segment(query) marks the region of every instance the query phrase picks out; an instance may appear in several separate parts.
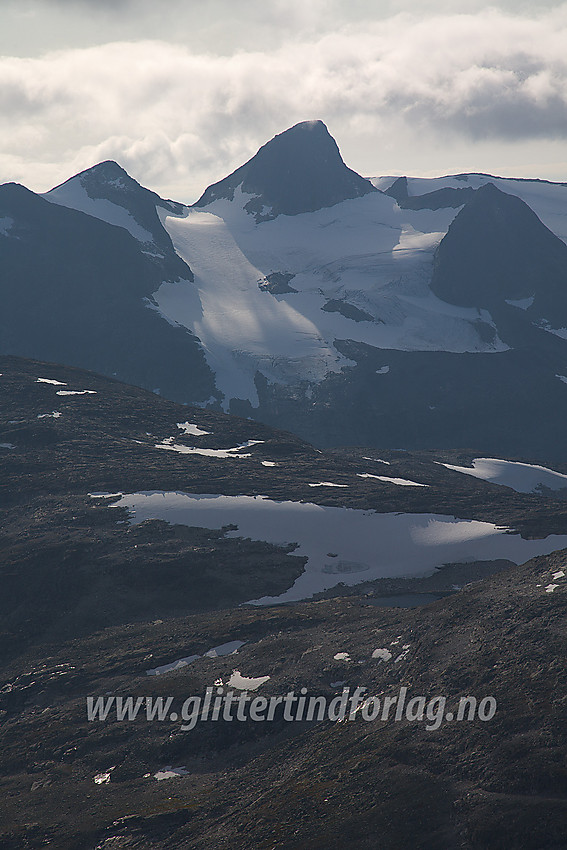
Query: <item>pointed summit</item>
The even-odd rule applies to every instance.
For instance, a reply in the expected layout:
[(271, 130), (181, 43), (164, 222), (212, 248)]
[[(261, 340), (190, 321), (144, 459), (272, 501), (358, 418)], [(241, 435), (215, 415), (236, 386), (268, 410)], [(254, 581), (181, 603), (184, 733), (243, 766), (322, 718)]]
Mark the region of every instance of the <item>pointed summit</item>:
[(183, 205), (162, 199), (154, 192), (145, 188), (128, 174), (116, 161), (107, 160), (83, 171), (51, 190), (43, 196), (48, 201), (84, 212), (112, 224), (126, 228), (139, 242), (153, 244), (165, 250), (171, 250), (171, 242), (163, 228), (156, 211), (157, 206), (175, 213), (182, 213)]
[(376, 190), (371, 183), (347, 167), (342, 159), (337, 144), (321, 120), (302, 122), (283, 132), (261, 147), (254, 157), (227, 177), (207, 189), (194, 206), (203, 207), (219, 199), (233, 199), (236, 189), (240, 188), (244, 194), (254, 196), (244, 205), (247, 212), (254, 214), (259, 221), (274, 218), (279, 214), (294, 215), (332, 206), (345, 200), (360, 197)]
[(535, 299), (535, 309), (558, 310), (567, 318), (567, 245), (548, 229), (528, 205), (518, 197), (501, 191), (491, 182), (477, 190), (453, 221), (437, 250), (431, 288), (436, 295), (447, 302), (461, 306), (488, 307), (510, 300)]

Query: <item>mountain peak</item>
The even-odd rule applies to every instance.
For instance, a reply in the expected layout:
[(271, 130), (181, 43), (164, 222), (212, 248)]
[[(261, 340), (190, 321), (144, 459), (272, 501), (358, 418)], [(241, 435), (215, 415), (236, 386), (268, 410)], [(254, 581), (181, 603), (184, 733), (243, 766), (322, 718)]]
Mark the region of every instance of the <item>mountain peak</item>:
[(56, 193), (64, 187), (80, 184), (91, 198), (106, 198), (109, 192), (116, 191), (125, 192), (147, 191), (114, 160), (106, 160), (84, 170), (58, 185), (47, 194)]
[(490, 182), (475, 191), (471, 199), (456, 216), (437, 249), (432, 286), (434, 293), (447, 302), (461, 306), (490, 307), (507, 299), (524, 299), (534, 296), (538, 304), (566, 313), (567, 305), (565, 290), (567, 283), (567, 246), (543, 224), (534, 211), (519, 197), (505, 193)]
[(295, 215), (332, 206), (345, 200), (360, 197), (376, 190), (371, 183), (346, 166), (335, 141), (322, 121), (314, 120), (298, 123), (263, 145), (250, 160), (227, 177), (207, 189), (194, 206), (203, 207), (219, 199), (233, 200), (236, 189), (241, 188), (242, 193), (253, 196), (245, 205), (246, 211), (255, 215), (258, 221), (275, 218), (278, 214)]
[(171, 240), (164, 230), (155, 208), (160, 207), (176, 214), (182, 213), (183, 206), (161, 198), (154, 192), (144, 187), (133, 178), (114, 160), (105, 160), (77, 174), (44, 195), (45, 200), (84, 212), (112, 224), (124, 227), (140, 242), (153, 244), (167, 251), (172, 251)]

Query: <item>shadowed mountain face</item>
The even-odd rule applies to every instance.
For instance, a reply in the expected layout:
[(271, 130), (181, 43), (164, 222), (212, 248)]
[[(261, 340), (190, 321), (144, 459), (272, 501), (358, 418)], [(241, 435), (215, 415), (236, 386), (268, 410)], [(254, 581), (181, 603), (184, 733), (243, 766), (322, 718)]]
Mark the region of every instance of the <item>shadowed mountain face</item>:
[(506, 300), (534, 299), (535, 311), (549, 310), (553, 313), (546, 318), (567, 318), (567, 246), (545, 226), (527, 204), (518, 197), (504, 193), (490, 183), (480, 188), (453, 221), (437, 250), (431, 287), (437, 296), (450, 303), (461, 306), (493, 308)]
[(213, 378), (195, 338), (186, 329), (166, 323), (151, 306), (151, 296), (165, 279), (192, 279), (190, 268), (173, 251), (151, 256), (141, 251), (139, 242), (125, 229), (105, 222), (79, 211), (51, 203), (16, 183), (0, 186), (0, 219), (5, 223), (0, 235), (0, 289), (3, 307), (0, 319), (0, 353), (45, 357), (52, 360), (93, 369), (184, 400), (188, 397), (207, 399), (214, 390)]
[(347, 167), (342, 159), (337, 145), (322, 121), (306, 121), (298, 124), (277, 136), (259, 149), (254, 157), (223, 180), (209, 187), (194, 206), (203, 207), (219, 199), (233, 199), (235, 190), (240, 187), (243, 193), (255, 196), (246, 204), (245, 209), (260, 220), (275, 218), (278, 214), (295, 215), (332, 206), (345, 200), (359, 197), (377, 191), (370, 182)]

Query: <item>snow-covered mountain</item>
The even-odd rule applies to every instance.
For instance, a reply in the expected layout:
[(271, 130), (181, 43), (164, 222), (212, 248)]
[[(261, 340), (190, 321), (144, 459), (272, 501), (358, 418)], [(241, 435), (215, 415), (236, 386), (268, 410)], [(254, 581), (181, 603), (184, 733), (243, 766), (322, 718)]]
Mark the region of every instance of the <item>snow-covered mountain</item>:
[[(428, 180), (399, 177), (365, 179), (347, 167), (323, 122), (309, 120), (275, 137), (242, 167), (207, 189), (192, 208), (162, 199), (133, 180), (115, 163), (101, 163), (39, 198), (20, 187), (0, 187), (0, 254), (8, 259), (0, 351), (67, 361), (121, 377), (187, 402), (209, 403), (294, 430), (320, 444), (349, 443), (423, 447), (468, 446), (486, 453), (515, 453), (547, 458), (562, 451), (562, 418), (567, 412), (567, 186), (535, 180), (514, 180), (474, 174)], [(89, 245), (108, 236), (108, 249), (85, 254), (67, 240), (68, 226), (81, 229)], [(12, 196), (26, 193), (27, 207), (36, 209), (34, 230)], [(14, 296), (13, 280), (21, 280), (26, 300)], [(41, 269), (29, 246), (41, 242)], [(85, 357), (85, 343), (94, 329), (95, 339)], [(66, 304), (62, 315), (49, 304)]]

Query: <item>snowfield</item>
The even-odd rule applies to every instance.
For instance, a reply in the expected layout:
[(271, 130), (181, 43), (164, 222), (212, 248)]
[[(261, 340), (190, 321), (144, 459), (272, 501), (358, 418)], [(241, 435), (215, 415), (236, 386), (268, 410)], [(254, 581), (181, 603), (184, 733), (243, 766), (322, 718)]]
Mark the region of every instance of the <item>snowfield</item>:
[(505, 559), (519, 564), (533, 557), (567, 547), (567, 536), (552, 535), (542, 540), (527, 540), (489, 523), (431, 514), (379, 514), (374, 512), (289, 501), (277, 502), (263, 496), (196, 495), (172, 492), (142, 492), (122, 496), (114, 505), (129, 509), (132, 523), (137, 524), (149, 519), (161, 519), (170, 523), (213, 529), (235, 523), (239, 528), (226, 536), (259, 540), (282, 546), (295, 543), (297, 547), (293, 554), (308, 557), (305, 570), (292, 587), (279, 597), (264, 597), (250, 602), (262, 605), (306, 599), (341, 582), (350, 585), (379, 578), (424, 575), (445, 564)]
[[(452, 306), (438, 299), (429, 289), (434, 253), (460, 208), (404, 210), (391, 197), (376, 192), (313, 212), (258, 221), (243, 208), (254, 196), (243, 193), (239, 185), (232, 200), (220, 199), (198, 209), (186, 207), (180, 216), (157, 207), (157, 213), (178, 254), (192, 269), (196, 280), (165, 280), (145, 305), (156, 310), (169, 323), (187, 328), (200, 340), (207, 362), (215, 373), (217, 386), (224, 395), (223, 406), (228, 411), (231, 398), (248, 400), (253, 407), (259, 405), (255, 379), (259, 371), (269, 382), (290, 385), (321, 382), (328, 374), (353, 364), (340, 351), (336, 341), (352, 340), (383, 350), (466, 353), (495, 353), (507, 350), (488, 311)], [(567, 243), (567, 185), (469, 174), (434, 178), (408, 178), (409, 195), (421, 195), (447, 187), (476, 189), (489, 182), (525, 201), (554, 233)], [(49, 201), (79, 210), (128, 230), (140, 243), (152, 243), (152, 235), (138, 224), (124, 207), (110, 201), (90, 198), (79, 175), (43, 196)], [(389, 188), (396, 177), (375, 177), (371, 182), (382, 191)], [(376, 371), (386, 382), (394, 379), (386, 365)], [(510, 303), (522, 311), (530, 307), (530, 298)]]
[(556, 491), (567, 487), (567, 475), (541, 466), (505, 460), (486, 458), (477, 458), (472, 461), (473, 468), (444, 464), (440, 464), (449, 469), (497, 484), (512, 488), (518, 492), (529, 493), (537, 492), (542, 486)]
[[(503, 192), (519, 197), (531, 207), (545, 225), (561, 239), (567, 243), (567, 218), (565, 214), (567, 203), (567, 183), (556, 183), (535, 179), (518, 179), (497, 177), (485, 174), (471, 173), (434, 178), (407, 178), (409, 196), (424, 194), (448, 187), (459, 189), (470, 187), (476, 190), (487, 183), (492, 183)], [(371, 178), (372, 184), (384, 192), (399, 178), (390, 176)]]
[[(311, 213), (258, 222), (242, 208), (251, 197), (237, 190), (233, 201), (217, 200), (202, 211), (187, 209), (181, 218), (160, 210), (160, 217), (178, 253), (194, 271), (195, 281), (164, 282), (152, 298), (163, 318), (188, 328), (201, 340), (209, 364), (216, 373), (218, 386), (225, 395), (225, 408), (231, 397), (248, 399), (254, 407), (258, 402), (254, 378), (257, 370), (276, 383), (316, 382), (350, 362), (334, 346), (335, 340), (352, 340), (384, 349), (411, 351), (498, 352), (507, 348), (495, 334), (491, 343), (480, 337), (479, 323), (495, 328), (488, 312), (452, 306), (438, 299), (429, 289), (433, 253), (455, 214), (455, 210), (405, 211), (386, 195), (372, 194)], [(293, 291), (276, 294), (259, 288), (273, 272), (291, 276), (289, 284)]]
[(45, 200), (85, 213), (108, 223), (125, 229), (138, 241), (145, 244), (149, 243), (153, 244), (153, 235), (137, 223), (131, 214), (123, 207), (108, 200), (100, 198), (90, 198), (83, 184), (80, 176), (76, 176), (60, 186), (42, 195)]

